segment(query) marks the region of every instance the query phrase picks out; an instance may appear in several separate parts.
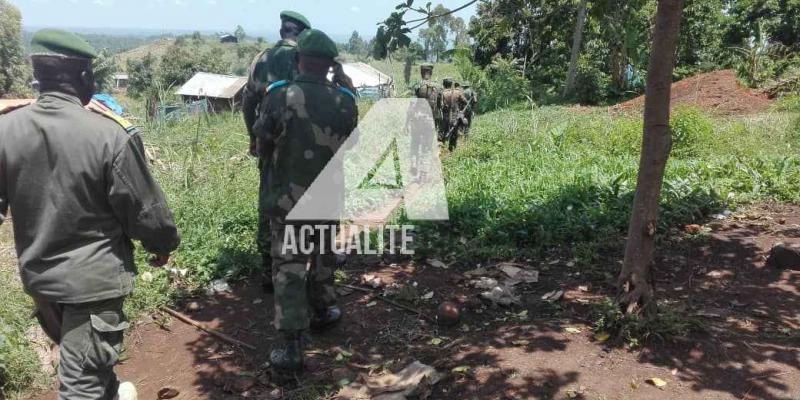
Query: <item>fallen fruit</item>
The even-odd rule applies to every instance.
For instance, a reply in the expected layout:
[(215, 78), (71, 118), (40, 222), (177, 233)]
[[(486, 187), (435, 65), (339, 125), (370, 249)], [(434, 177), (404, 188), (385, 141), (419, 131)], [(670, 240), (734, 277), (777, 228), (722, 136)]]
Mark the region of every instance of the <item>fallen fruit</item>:
[(440, 325), (447, 326), (451, 326), (455, 325), (459, 322), (460, 318), (460, 311), (458, 307), (455, 303), (447, 301), (448, 302), (442, 302), (437, 309), (437, 321)]

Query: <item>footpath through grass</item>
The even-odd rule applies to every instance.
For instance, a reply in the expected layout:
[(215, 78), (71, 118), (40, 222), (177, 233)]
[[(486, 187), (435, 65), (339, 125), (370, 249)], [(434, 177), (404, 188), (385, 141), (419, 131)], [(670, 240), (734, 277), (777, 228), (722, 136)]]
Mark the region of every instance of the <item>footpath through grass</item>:
[[(602, 251), (618, 247), (625, 231), (634, 186), (642, 128), (640, 118), (612, 116), (603, 109), (594, 110), (548, 107), (536, 109), (501, 110), (477, 117), (470, 139), (444, 162), (451, 221), (421, 225), (417, 254), (471, 263), (493, 259), (536, 258), (550, 248), (568, 248), (583, 265), (593, 265)], [(246, 154), (248, 140), (239, 113), (191, 118), (177, 123), (146, 126), (143, 131), (154, 173), (167, 195), (184, 241), (167, 269), (147, 268), (143, 252), (136, 254), (141, 273), (128, 309), (130, 316), (149, 311), (186, 291), (204, 287), (213, 278), (235, 279), (247, 276), (259, 266), (255, 242), (258, 175), (254, 160)], [(800, 127), (796, 109), (749, 117), (712, 118), (693, 110), (678, 111), (673, 122), (676, 140), (665, 186), (661, 230), (704, 219), (711, 213), (744, 203), (766, 199), (800, 202)], [(0, 271), (0, 386), (8, 398), (38, 382), (34, 356), (23, 332), (35, 322), (29, 318), (30, 305), (14, 278), (15, 270), (4, 264)], [(7, 232), (2, 238), (3, 249), (11, 242)]]

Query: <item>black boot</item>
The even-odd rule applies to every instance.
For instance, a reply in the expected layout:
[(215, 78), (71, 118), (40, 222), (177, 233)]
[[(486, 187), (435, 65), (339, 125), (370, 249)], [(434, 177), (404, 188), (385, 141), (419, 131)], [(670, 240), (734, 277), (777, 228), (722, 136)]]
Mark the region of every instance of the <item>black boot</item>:
[(270, 355), (270, 362), (273, 369), (279, 373), (285, 373), (300, 372), (303, 370), (304, 348), (302, 341), (302, 333), (299, 331), (291, 331), (289, 332), (284, 332), (284, 342), (273, 349)]
[(321, 310), (319, 310), (314, 313), (310, 322), (311, 329), (317, 331), (322, 330), (335, 324), (341, 320), (343, 314), (341, 310), (338, 306), (331, 306)]
[(270, 255), (262, 255), (262, 291), (270, 293), (274, 291), (272, 276), (272, 259)]

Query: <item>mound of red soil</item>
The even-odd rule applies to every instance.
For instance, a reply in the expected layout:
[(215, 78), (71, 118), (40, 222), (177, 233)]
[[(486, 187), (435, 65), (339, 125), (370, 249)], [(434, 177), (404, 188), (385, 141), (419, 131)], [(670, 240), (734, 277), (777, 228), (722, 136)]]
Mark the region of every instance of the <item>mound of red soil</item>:
[[(745, 87), (740, 84), (733, 70), (719, 70), (690, 77), (677, 82), (672, 85), (671, 100), (671, 106), (695, 106), (712, 113), (725, 115), (758, 113), (767, 109), (771, 102), (767, 95), (762, 92)], [(634, 99), (612, 106), (611, 110), (617, 112), (640, 112), (644, 107), (645, 96), (641, 96)]]

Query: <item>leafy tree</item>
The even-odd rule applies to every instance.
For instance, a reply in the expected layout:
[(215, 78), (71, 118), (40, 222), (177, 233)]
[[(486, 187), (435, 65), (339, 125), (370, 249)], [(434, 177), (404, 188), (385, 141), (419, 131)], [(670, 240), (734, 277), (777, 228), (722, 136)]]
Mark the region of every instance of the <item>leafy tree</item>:
[(727, 9), (727, 18), (724, 36), (724, 44), (728, 46), (742, 46), (751, 41), (760, 42), (765, 41), (776, 42), (786, 46), (794, 46), (800, 44), (800, 1), (794, 0), (726, 0)]
[(161, 84), (165, 87), (180, 85), (187, 81), (198, 72), (205, 72), (221, 74), (228, 73), (230, 64), (224, 59), (224, 51), (220, 49), (217, 45), (206, 46), (199, 48), (196, 46), (180, 45), (176, 43), (168, 49), (162, 57), (158, 74)]
[(367, 48), (367, 44), (357, 31), (353, 31), (353, 32), (347, 44), (347, 51), (352, 54), (357, 55), (365, 55)]
[(127, 93), (134, 97), (140, 97), (148, 92), (154, 83), (155, 82), (154, 57), (149, 52), (146, 56), (139, 60), (131, 59), (127, 59), (127, 70), (129, 77)]
[(0, 0), (0, 97), (11, 95), (22, 86), (24, 86), (24, 82), (20, 82), (24, 79), (25, 63), (21, 41), (21, 15), (18, 9), (6, 0)]
[(98, 91), (108, 91), (113, 85), (113, 75), (117, 72), (118, 67), (115, 59), (109, 50), (103, 49), (98, 53), (98, 57), (93, 62), (93, 72)]
[(453, 43), (453, 47), (456, 48), (466, 47), (469, 46), (470, 42), (466, 24), (461, 17), (451, 17), (448, 26), (451, 32)]
[(244, 41), (246, 37), (246, 33), (244, 29), (241, 25), (237, 25), (237, 26), (234, 32), (234, 35), (238, 40), (240, 42)]

